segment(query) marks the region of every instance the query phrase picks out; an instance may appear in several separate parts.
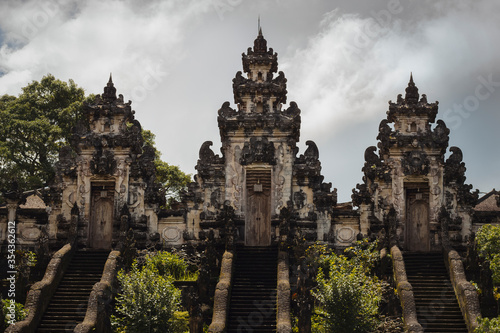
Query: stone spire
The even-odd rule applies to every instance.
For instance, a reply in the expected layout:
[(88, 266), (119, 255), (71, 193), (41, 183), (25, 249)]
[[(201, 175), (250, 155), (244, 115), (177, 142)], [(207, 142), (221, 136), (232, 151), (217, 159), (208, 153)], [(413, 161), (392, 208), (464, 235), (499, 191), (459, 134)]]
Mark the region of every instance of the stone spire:
[[(389, 109), (387, 112), (387, 120), (390, 122), (397, 122), (397, 119), (401, 116), (408, 117), (408, 116), (420, 118), (427, 123), (433, 123), (437, 114), (438, 108), (438, 102), (432, 103), (427, 103), (427, 95), (422, 94), (421, 99), (418, 90), (414, 82), (412, 74), (410, 74), (410, 79), (408, 85), (405, 90), (406, 93), (404, 99), (401, 94), (398, 95), (396, 103), (389, 101)], [(426, 126), (428, 131), (429, 126)]]
[(259, 131), (264, 129), (270, 133), (278, 128), (284, 133), (289, 132), (298, 141), (300, 125), (300, 110), (295, 103), (291, 103), (288, 109), (282, 111), (282, 106), (286, 101), (287, 95), (286, 84), (287, 80), (281, 70), (275, 78), (274, 74), (278, 68), (277, 53), (273, 52), (273, 48), (268, 48), (260, 26), (258, 35), (254, 42), (254, 46), (248, 48), (247, 52), (242, 54), (243, 70), (246, 74), (246, 78), (242, 71), (238, 71), (233, 81), (234, 102), (238, 105), (238, 111), (232, 109), (229, 102), (224, 103), (218, 113), (219, 115), (218, 121), (222, 139), (225, 140), (229, 132), (239, 129), (245, 129), (245, 133), (250, 134), (257, 130), (256, 135), (261, 135)]
[(262, 29), (260, 27), (259, 29), (258, 36), (255, 40), (254, 43), (254, 47), (253, 49), (255, 53), (266, 53), (267, 51), (267, 42), (264, 38), (262, 33)]
[(267, 47), (267, 42), (262, 33), (262, 29), (259, 27), (258, 35), (254, 42), (253, 48), (248, 48), (247, 53), (242, 53), (243, 70), (247, 74), (247, 78), (242, 77), (242, 72), (238, 72), (233, 80), (233, 90), (235, 101), (243, 111), (260, 113), (265, 112), (271, 112), (281, 108), (281, 104), (286, 102), (286, 79), (281, 71), (277, 77), (273, 79), (273, 73), (276, 73), (278, 68), (277, 53), (273, 52), (273, 49)]
[(414, 80), (413, 82), (412, 72), (410, 75), (410, 80), (408, 84), (408, 86), (405, 91), (406, 91), (405, 100), (408, 104), (414, 104), (418, 102), (419, 96), (418, 89), (415, 85)]
[(112, 74), (110, 73), (109, 81), (108, 82), (106, 87), (104, 87), (104, 92), (102, 96), (102, 98), (106, 101), (113, 101), (117, 99), (116, 94), (116, 89), (114, 86), (112, 79)]
[(243, 64), (243, 68), (244, 72), (248, 74), (251, 79), (257, 78), (259, 71), (265, 81), (271, 73), (277, 72), (278, 65), (277, 60), (277, 53), (274, 53), (272, 48), (267, 49), (267, 42), (262, 33), (262, 29), (259, 28), (258, 36), (254, 41), (254, 45), (253, 50), (250, 46), (247, 51), (247, 54), (243, 53), (242, 58)]

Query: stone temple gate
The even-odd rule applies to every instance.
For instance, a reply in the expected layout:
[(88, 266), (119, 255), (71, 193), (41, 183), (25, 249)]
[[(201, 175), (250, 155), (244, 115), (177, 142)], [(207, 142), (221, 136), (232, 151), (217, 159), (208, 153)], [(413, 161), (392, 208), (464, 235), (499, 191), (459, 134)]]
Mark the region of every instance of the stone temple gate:
[[(55, 179), (46, 189), (20, 193), (14, 189), (4, 195), (7, 204), (0, 207), (0, 240), (4, 252), (7, 242), (7, 224), (15, 221), (18, 246), (29, 250), (44, 245), (48, 252), (58, 251), (50, 265), (44, 287), (28, 295), (30, 316), (21, 324), (9, 328), (7, 332), (21, 332), (20, 327), (46, 326), (48, 332), (56, 332), (49, 319), (44, 322), (41, 315), (46, 312), (58, 316), (57, 308), (51, 310), (48, 304), (70, 262), (76, 265), (87, 262), (85, 268), (95, 270), (95, 282), (99, 281), (105, 263), (104, 283), (95, 285), (100, 294), (91, 294), (87, 316), (103, 324), (108, 309), (100, 306), (109, 302), (118, 256), (129, 248), (170, 248), (185, 245), (205, 253), (198, 283), (189, 287), (191, 332), (202, 332), (202, 318), (214, 313), (209, 332), (237, 332), (242, 316), (246, 318), (256, 311), (255, 304), (269, 304), (269, 315), (256, 326), (261, 331), (291, 332), (290, 310), (291, 284), (295, 288), (302, 318), (310, 318), (312, 302), (308, 265), (296, 257), (295, 268), (289, 267), (289, 254), (301, 246), (317, 241), (337, 249), (345, 248), (361, 237), (378, 238), (383, 249), (381, 254), (391, 250), (395, 281), (404, 311), (405, 325), (417, 328), (411, 332), (423, 332), (414, 315), (415, 305), (400, 249), (413, 255), (413, 265), (426, 265), (432, 255), (438, 269), (443, 269), (442, 250), (462, 310), (468, 327), (474, 327), (475, 317), (467, 308), (474, 308), (475, 289), (461, 276), (452, 275), (463, 270), (459, 256), (453, 248), (464, 249), (473, 232), (486, 223), (500, 223), (500, 199), (494, 190), (478, 202), (478, 192), (471, 192), (472, 186), (465, 183), (465, 167), (459, 147), (449, 147), (451, 154), (446, 158), (450, 132), (443, 120), (436, 120), (439, 102), (429, 103), (425, 94), (420, 95), (411, 75), (404, 97), (398, 94), (396, 102), (390, 102), (386, 118), (379, 123), (378, 145), (366, 148), (362, 182), (353, 189), (352, 203), (337, 203), (337, 192), (322, 177), (318, 146), (312, 141), (306, 141), (307, 149), (299, 155), (301, 112), (296, 102), (287, 103), (286, 77), (278, 68), (277, 53), (269, 49), (260, 29), (253, 46), (242, 55), (243, 72), (237, 72), (233, 80), (234, 108), (229, 101), (222, 104), (217, 116), (221, 142), (221, 156), (212, 151), (213, 142), (202, 142), (196, 167), (197, 172), (175, 209), (162, 209), (165, 199), (156, 180), (153, 148), (145, 144), (131, 104), (118, 95), (110, 77), (103, 94), (84, 106), (84, 118), (76, 125), (70, 145), (61, 149)], [(74, 302), (70, 305), (79, 312), (72, 323), (82, 322), (81, 310), (87, 304)], [(86, 320), (74, 330), (81, 333), (97, 327)], [(212, 303), (208, 285), (214, 296)]]
[(307, 141), (308, 148), (303, 155), (297, 156), (300, 127), (300, 110), (294, 101), (287, 108), (283, 106), (287, 99), (286, 80), (283, 71), (275, 75), (278, 70), (277, 54), (269, 47), (260, 30), (253, 46), (242, 56), (245, 78), (240, 71), (233, 80), (234, 99), (238, 109), (234, 109), (226, 101), (218, 111), (218, 120), (222, 145), (222, 156), (215, 155), (211, 149), (212, 142), (205, 142), (200, 149), (200, 156), (196, 168), (198, 172), (187, 196), (187, 232), (193, 239), (212, 228), (219, 229), (225, 227), (216, 221), (224, 203), (231, 205), (235, 211), (236, 239), (250, 246), (270, 246), (278, 234), (279, 215), (282, 208), (292, 205), (297, 214), (296, 221), (309, 238), (323, 240), (330, 229), (331, 213), (336, 200), (336, 192), (330, 192), (331, 184), (323, 182), (317, 145), (312, 141)]
[[(55, 182), (46, 190), (12, 195), (8, 205), (0, 209), (2, 221), (1, 240), (6, 238), (5, 223), (9, 214), (17, 219), (20, 244), (30, 247), (45, 237), (54, 249), (62, 246), (72, 232), (82, 246), (107, 249), (116, 247), (120, 239), (120, 229), (132, 228), (140, 244), (162, 243), (169, 246), (202, 242), (212, 233), (215, 238), (225, 237), (228, 226), (224, 219), (225, 206), (232, 208), (231, 231), (234, 242), (251, 246), (265, 246), (277, 243), (280, 235), (280, 214), (285, 211), (290, 217), (284, 230), (298, 230), (309, 241), (323, 241), (340, 248), (348, 246), (359, 236), (368, 236), (389, 239), (412, 251), (434, 251), (440, 248), (442, 225), (440, 216), (449, 214), (451, 221), (446, 229), (455, 245), (464, 245), (468, 237), (484, 220), (474, 220), (474, 208), (477, 196), (465, 182), (465, 167), (459, 147), (450, 147), (451, 156), (445, 160), (450, 132), (443, 120), (436, 120), (439, 103), (428, 103), (425, 93), (421, 97), (411, 76), (405, 96), (399, 95), (396, 102), (390, 102), (387, 117), (379, 125), (378, 147), (370, 146), (365, 152), (363, 183), (356, 186), (350, 203), (337, 204), (336, 189), (323, 181), (318, 146), (312, 141), (306, 141), (307, 149), (300, 155), (297, 146), (300, 134), (301, 112), (296, 102), (287, 103), (286, 79), (284, 73), (278, 70), (278, 57), (259, 31), (252, 48), (242, 55), (243, 72), (238, 72), (233, 80), (234, 107), (228, 102), (224, 102), (218, 112), (222, 156), (216, 155), (211, 148), (214, 144), (208, 140), (201, 145), (194, 180), (183, 195), (179, 210), (161, 210), (162, 196), (155, 181), (154, 151), (143, 143), (140, 124), (135, 118), (130, 102), (124, 102), (110, 79), (102, 94), (84, 108), (85, 119), (76, 126), (71, 145), (61, 150)], [(31, 206), (21, 205), (27, 196), (36, 192), (37, 204)], [(71, 227), (72, 208), (81, 219), (75, 227)]]

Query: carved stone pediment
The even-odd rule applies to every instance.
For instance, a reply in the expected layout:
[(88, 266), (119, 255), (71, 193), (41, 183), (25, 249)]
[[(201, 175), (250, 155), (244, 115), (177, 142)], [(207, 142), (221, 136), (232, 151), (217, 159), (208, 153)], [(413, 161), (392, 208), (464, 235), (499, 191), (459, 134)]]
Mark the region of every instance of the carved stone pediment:
[(99, 149), (93, 154), (93, 158), (90, 163), (90, 168), (92, 173), (98, 175), (109, 175), (113, 174), (116, 169), (117, 164), (112, 151)]
[(415, 150), (411, 151), (405, 153), (402, 161), (403, 171), (405, 175), (424, 175), (428, 174), (429, 170), (429, 160), (426, 153), (423, 151), (419, 151)]
[(264, 137), (263, 138), (251, 137), (250, 142), (246, 142), (243, 148), (242, 152), (242, 156), (240, 160), (240, 165), (248, 165), (254, 163), (266, 163), (272, 165), (276, 164), (275, 152), (275, 148), (273, 143), (268, 141), (268, 139)]

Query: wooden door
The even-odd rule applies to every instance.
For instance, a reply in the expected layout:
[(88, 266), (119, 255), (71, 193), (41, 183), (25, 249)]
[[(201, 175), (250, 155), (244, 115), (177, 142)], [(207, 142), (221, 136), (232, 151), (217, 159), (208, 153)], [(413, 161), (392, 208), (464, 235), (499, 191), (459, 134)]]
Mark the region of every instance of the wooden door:
[(269, 246), (271, 243), (271, 170), (267, 169), (261, 170), (247, 170), (246, 176), (247, 202), (245, 221), (245, 245), (250, 246)]
[(424, 252), (430, 250), (429, 235), (429, 195), (428, 191), (423, 191), (407, 190), (407, 214), (406, 230), (407, 228), (406, 246), (409, 251)]
[(113, 187), (108, 185), (109, 186), (93, 186), (92, 189), (91, 216), (90, 221), (89, 244), (89, 248), (100, 249), (111, 249), (113, 226), (113, 211), (114, 191)]

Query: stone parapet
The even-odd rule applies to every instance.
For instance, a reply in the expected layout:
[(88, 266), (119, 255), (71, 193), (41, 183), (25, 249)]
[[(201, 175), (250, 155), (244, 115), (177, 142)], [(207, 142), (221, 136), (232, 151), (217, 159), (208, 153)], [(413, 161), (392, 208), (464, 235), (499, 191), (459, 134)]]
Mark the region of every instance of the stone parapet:
[(444, 250), (445, 261), (454, 290), (469, 332), (473, 332), (478, 326), (477, 319), (481, 316), (479, 298), (475, 288), (466, 278), (463, 263), (459, 254), (450, 247), (445, 247)]
[(43, 279), (32, 286), (27, 296), (25, 307), (28, 313), (27, 317), (22, 321), (16, 323), (8, 327), (5, 332), (8, 333), (34, 333), (39, 323), (69, 264), (75, 251), (75, 245), (67, 244), (54, 254), (48, 265)]
[(214, 299), (213, 318), (208, 330), (209, 333), (221, 333), (226, 331), (227, 315), (229, 307), (233, 262), (234, 254), (230, 251), (226, 251), (223, 256), (221, 266), (221, 271), (219, 281), (217, 284)]
[(404, 261), (401, 251), (396, 245), (391, 248), (391, 253), (393, 264), (393, 272), (399, 298), (400, 298), (401, 304), (403, 311), (403, 319), (406, 332), (415, 333), (420, 333), (424, 332), (423, 328), (418, 322), (415, 303), (414, 296), (411, 284), (408, 282), (406, 272)]
[(290, 291), (289, 272), (289, 268), (288, 253), (284, 251), (279, 251), (278, 257), (278, 261), (277, 302), (277, 333), (291, 333), (292, 331), (290, 313)]
[(112, 251), (109, 255), (104, 268), (101, 280), (93, 286), (89, 299), (86, 314), (83, 322), (77, 325), (74, 330), (75, 333), (84, 333), (93, 332), (110, 333), (112, 332), (110, 318), (113, 309), (112, 304), (113, 297), (116, 292), (116, 278), (119, 266), (118, 262), (120, 255), (120, 251)]

